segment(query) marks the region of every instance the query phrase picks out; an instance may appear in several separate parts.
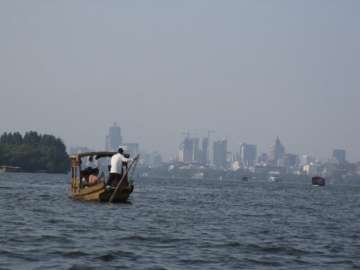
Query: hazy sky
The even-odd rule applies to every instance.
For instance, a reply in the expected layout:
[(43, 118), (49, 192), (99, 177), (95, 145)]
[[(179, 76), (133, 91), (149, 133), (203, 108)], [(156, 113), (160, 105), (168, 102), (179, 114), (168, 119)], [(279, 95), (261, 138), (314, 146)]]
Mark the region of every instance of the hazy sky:
[(68, 146), (82, 145), (102, 149), (107, 128), (115, 121), (121, 126), (125, 141), (138, 141), (147, 150), (159, 150), (167, 157), (174, 155), (182, 136), (181, 132), (188, 130), (204, 136), (209, 128), (216, 131), (212, 138), (228, 137), (233, 150), (242, 141), (258, 144), (261, 151), (266, 151), (278, 134), (289, 152), (312, 153), (322, 157), (329, 156), (333, 148), (346, 148), (350, 160), (360, 160), (360, 127), (358, 119), (360, 112), (360, 0), (321, 0), (286, 1), (276, 0), (160, 1), (91, 1), (62, 0), (56, 1), (27, 1), (1, 0), (0, 5), (0, 132), (35, 130), (60, 136)]

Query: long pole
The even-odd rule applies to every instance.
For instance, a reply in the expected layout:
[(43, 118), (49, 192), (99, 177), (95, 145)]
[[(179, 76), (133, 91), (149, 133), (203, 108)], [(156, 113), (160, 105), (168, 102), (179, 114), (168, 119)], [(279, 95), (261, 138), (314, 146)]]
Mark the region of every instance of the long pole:
[(138, 154), (134, 159), (132, 163), (131, 163), (126, 171), (123, 175), (121, 179), (117, 185), (109, 200), (109, 203), (113, 203), (112, 202), (119, 189), (121, 185), (121, 184), (128, 174), (128, 173), (131, 169), (133, 165), (137, 163), (139, 156)]

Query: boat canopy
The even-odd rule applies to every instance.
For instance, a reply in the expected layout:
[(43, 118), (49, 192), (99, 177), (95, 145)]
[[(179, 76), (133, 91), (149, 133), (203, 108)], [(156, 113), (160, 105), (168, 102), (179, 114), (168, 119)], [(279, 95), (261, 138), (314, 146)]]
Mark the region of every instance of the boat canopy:
[(84, 157), (95, 156), (95, 159), (97, 159), (105, 157), (110, 157), (117, 153), (118, 152), (106, 151), (99, 151), (97, 152), (86, 152), (71, 156), (70, 158), (73, 159), (80, 159)]

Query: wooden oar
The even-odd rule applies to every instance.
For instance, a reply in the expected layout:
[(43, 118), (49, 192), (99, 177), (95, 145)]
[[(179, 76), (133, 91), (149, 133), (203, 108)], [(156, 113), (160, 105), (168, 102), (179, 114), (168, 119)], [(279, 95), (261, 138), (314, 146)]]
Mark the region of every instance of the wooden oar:
[(117, 185), (111, 196), (109, 200), (109, 204), (111, 204), (122, 182), (126, 177), (127, 176), (129, 171), (130, 171), (132, 166), (137, 163), (137, 161), (139, 157), (139, 155), (137, 155), (134, 159), (132, 163), (131, 163), (126, 171), (123, 175), (121, 179)]

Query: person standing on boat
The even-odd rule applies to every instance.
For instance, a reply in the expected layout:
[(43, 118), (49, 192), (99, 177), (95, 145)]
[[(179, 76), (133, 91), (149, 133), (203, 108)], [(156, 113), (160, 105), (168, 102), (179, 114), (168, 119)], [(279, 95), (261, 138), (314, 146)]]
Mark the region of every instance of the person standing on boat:
[[(126, 163), (126, 165), (129, 161), (133, 160), (125, 157), (123, 148), (120, 147), (118, 150), (118, 153), (117, 153), (111, 157), (111, 166), (109, 179), (108, 184), (112, 186), (116, 186), (121, 179), (122, 178), (123, 170), (123, 164)], [(126, 179), (123, 180), (124, 184), (128, 183)]]

